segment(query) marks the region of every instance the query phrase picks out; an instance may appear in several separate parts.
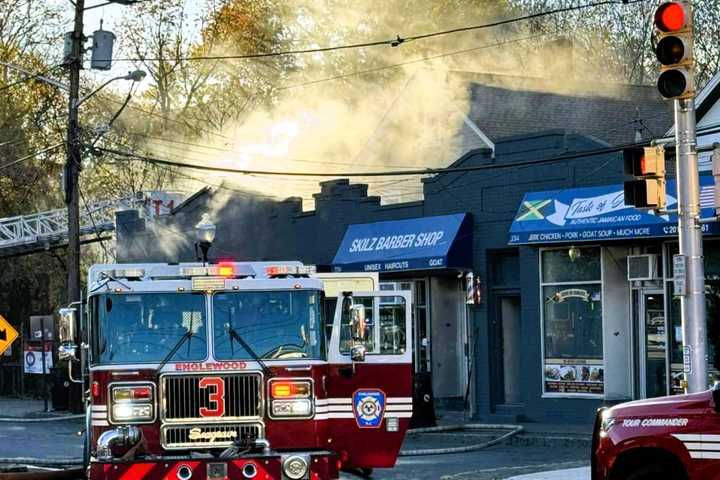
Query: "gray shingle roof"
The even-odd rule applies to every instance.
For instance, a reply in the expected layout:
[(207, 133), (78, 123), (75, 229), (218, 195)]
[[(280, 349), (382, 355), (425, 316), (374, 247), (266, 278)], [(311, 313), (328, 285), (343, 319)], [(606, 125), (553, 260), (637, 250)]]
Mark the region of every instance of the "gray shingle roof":
[[(470, 83), (470, 109), (469, 116), (493, 142), (506, 137), (549, 130), (564, 130), (569, 133), (578, 133), (594, 137), (611, 145), (631, 143), (636, 140), (636, 130), (641, 129), (643, 139), (663, 136), (673, 123), (672, 104), (662, 100), (654, 86), (618, 85), (567, 82), (559, 86), (556, 80), (498, 75), (461, 74), (465, 81)], [(468, 128), (464, 135), (472, 137), (473, 133)]]

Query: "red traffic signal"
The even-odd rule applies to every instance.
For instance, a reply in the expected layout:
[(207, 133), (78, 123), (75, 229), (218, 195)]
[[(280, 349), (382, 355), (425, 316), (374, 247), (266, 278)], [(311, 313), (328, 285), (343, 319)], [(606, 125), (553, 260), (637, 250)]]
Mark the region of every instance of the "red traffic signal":
[(660, 5), (655, 13), (655, 27), (664, 32), (676, 32), (683, 29), (686, 26), (688, 17), (684, 5), (679, 2), (671, 1)]
[(665, 177), (665, 162), (664, 149), (661, 147), (636, 147), (623, 149), (624, 168), (625, 175), (636, 177)]
[(665, 182), (665, 162), (664, 147), (638, 147), (623, 149), (624, 173), (634, 179), (624, 182), (624, 194), (625, 204), (640, 209), (663, 209), (666, 203)]
[(682, 99), (691, 98), (695, 93), (694, 83), (692, 71), (693, 65), (692, 13), (690, 3), (686, 0), (668, 1), (661, 4), (655, 11), (654, 23), (655, 31), (653, 47), (657, 58), (660, 63), (660, 74), (657, 85), (662, 96), (667, 99)]

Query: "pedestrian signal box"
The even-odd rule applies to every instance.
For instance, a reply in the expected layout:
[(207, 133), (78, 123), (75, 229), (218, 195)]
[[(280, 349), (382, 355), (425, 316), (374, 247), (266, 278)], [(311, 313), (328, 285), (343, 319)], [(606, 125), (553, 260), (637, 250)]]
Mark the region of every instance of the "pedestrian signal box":
[(624, 190), (625, 204), (640, 209), (652, 210), (665, 208), (666, 204), (665, 156), (663, 146), (656, 147), (636, 147), (625, 149), (623, 153), (625, 175), (633, 178), (624, 182)]

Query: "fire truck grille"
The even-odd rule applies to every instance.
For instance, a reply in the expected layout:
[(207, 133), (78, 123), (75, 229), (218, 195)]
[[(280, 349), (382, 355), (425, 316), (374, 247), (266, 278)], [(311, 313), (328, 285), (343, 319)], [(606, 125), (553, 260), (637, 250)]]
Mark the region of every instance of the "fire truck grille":
[[(260, 420), (262, 412), (262, 381), (259, 373), (248, 374), (190, 375), (166, 375), (161, 378), (162, 409), (161, 413), (163, 421), (173, 423), (199, 421), (203, 423), (237, 421)], [(206, 378), (202, 388), (200, 381)]]
[(214, 424), (209, 426), (203, 425), (166, 425), (161, 428), (161, 443), (164, 449), (172, 450), (194, 448), (223, 448), (231, 446), (236, 440), (240, 441), (257, 438), (262, 438), (263, 430), (261, 424)]

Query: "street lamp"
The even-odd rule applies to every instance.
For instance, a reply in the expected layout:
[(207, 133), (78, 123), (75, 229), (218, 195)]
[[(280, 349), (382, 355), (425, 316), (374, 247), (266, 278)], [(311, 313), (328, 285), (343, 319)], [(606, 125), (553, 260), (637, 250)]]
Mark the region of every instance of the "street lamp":
[(101, 85), (90, 93), (84, 96), (79, 98), (75, 103), (74, 107), (77, 108), (88, 99), (94, 95), (101, 90), (110, 83), (117, 80), (130, 80), (134, 82), (139, 82), (143, 80), (146, 76), (146, 72), (142, 70), (137, 70), (130, 72), (126, 75), (115, 77), (108, 80)]
[(141, 3), (142, 0), (112, 0), (83, 8), (83, 11), (85, 11), (101, 7), (112, 4), (116, 4), (128, 6), (134, 4)]
[(216, 226), (211, 222), (209, 213), (204, 213), (201, 218), (201, 221), (195, 225), (196, 237), (196, 255), (198, 246), (202, 254), (203, 267), (207, 262), (208, 252), (215, 238), (216, 232)]

